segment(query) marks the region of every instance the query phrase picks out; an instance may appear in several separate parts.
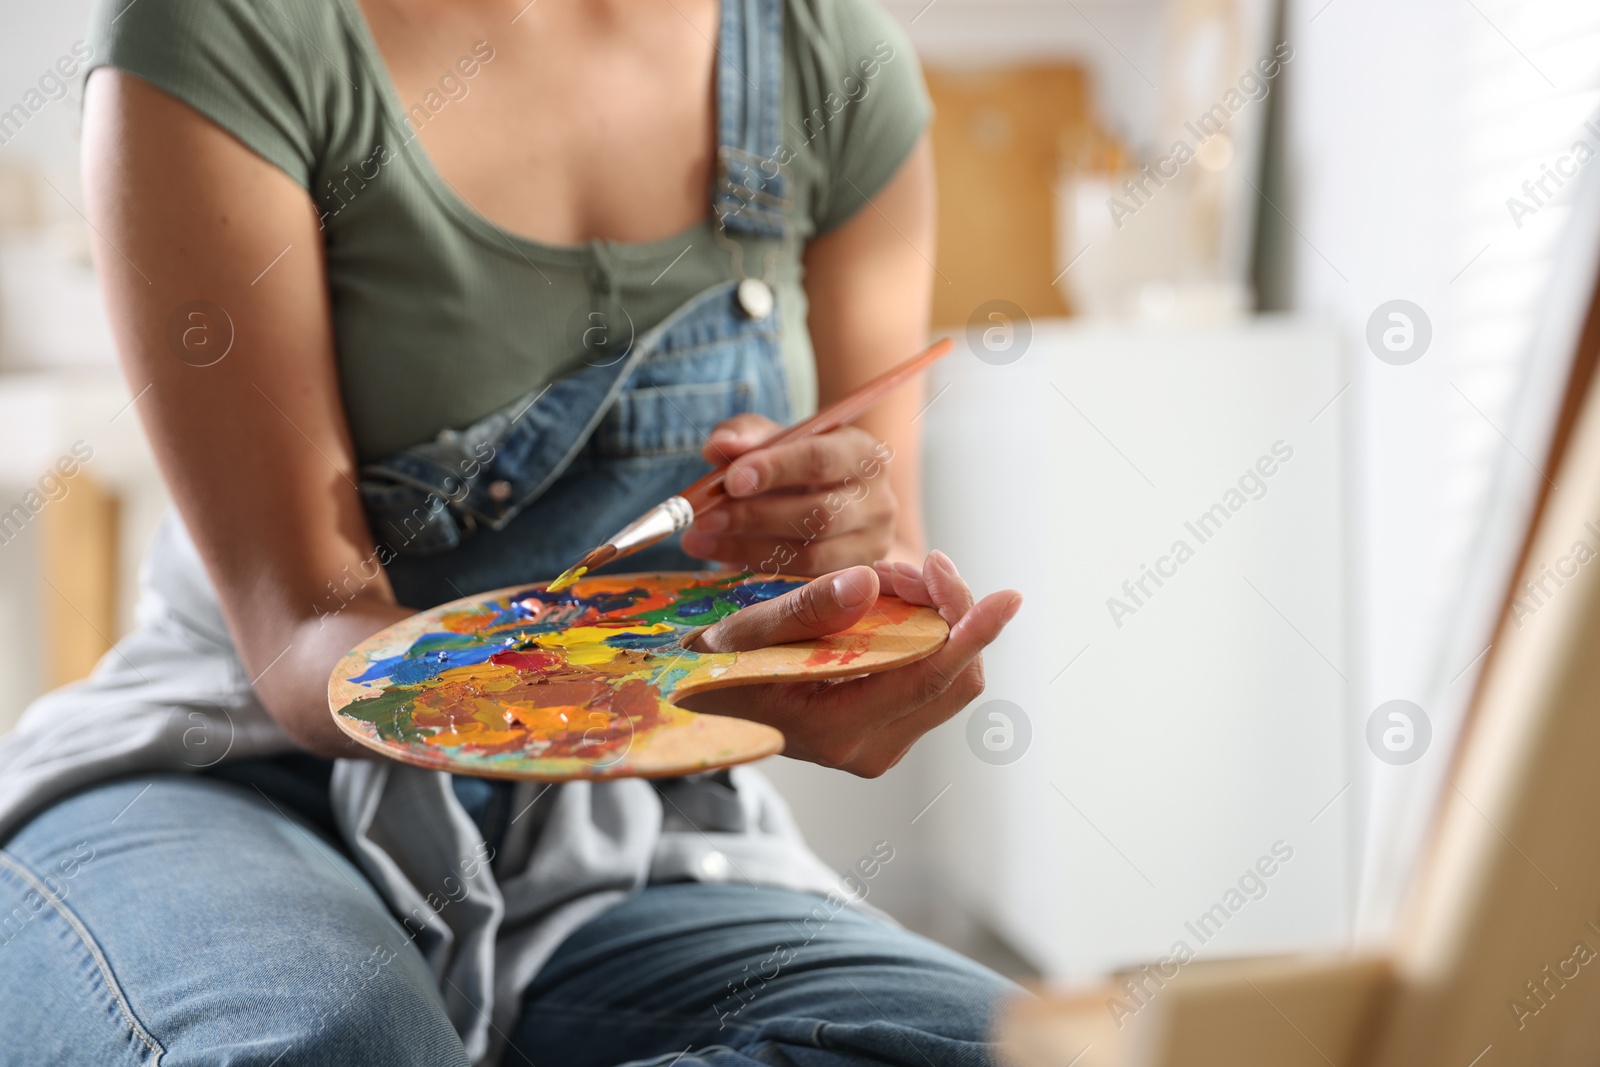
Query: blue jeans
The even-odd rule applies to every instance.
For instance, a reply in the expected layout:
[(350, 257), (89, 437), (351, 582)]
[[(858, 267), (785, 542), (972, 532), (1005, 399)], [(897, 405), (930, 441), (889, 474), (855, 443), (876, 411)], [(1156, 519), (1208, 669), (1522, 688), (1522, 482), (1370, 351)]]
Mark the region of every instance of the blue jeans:
[[(315, 823), (258, 788), (202, 777), (158, 776), (102, 784), (58, 802), (26, 824), (0, 854), (0, 1064), (184, 1065), (467, 1064), (466, 1054), (445, 1014), (436, 982), (402, 927), (352, 863)], [(502, 1064), (565, 1067), (639, 1064), (945, 1067), (989, 1063), (985, 1037), (995, 1002), (1016, 989), (992, 973), (924, 939), (809, 895), (749, 886), (687, 883), (653, 886), (598, 917), (567, 940), (527, 990), (521, 1021), (507, 1039)]]

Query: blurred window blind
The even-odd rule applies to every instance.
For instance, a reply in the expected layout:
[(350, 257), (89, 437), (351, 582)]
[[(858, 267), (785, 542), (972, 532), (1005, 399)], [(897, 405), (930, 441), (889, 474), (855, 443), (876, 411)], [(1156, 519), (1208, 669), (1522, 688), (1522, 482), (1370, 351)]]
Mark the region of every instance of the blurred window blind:
[(1593, 0), (1465, 1), (1444, 94), (1455, 121), (1452, 149), (1439, 163), (1459, 170), (1439, 176), (1441, 229), (1453, 246), (1439, 249), (1439, 261), (1464, 265), (1451, 281), (1440, 326), (1449, 331), (1449, 388), (1460, 395), (1449, 416), (1432, 530), (1419, 532), (1443, 558), (1430, 668), (1422, 701), (1433, 719), (1438, 757), (1415, 765), (1413, 774), (1377, 776), (1372, 783), (1360, 925), (1375, 932), (1392, 924), (1444, 784), (1449, 752), (1470, 699), (1539, 487), (1553, 472), (1542, 470), (1567, 368), (1589, 298), (1600, 240), (1591, 224), (1575, 225), (1574, 208), (1600, 192), (1600, 5)]

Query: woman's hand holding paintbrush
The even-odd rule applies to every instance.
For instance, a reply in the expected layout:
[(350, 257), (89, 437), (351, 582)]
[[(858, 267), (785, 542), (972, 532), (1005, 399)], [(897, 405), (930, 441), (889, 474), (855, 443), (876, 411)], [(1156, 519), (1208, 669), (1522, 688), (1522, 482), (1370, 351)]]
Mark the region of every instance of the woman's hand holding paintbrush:
[[(984, 690), (982, 653), (1020, 609), (1022, 594), (1010, 589), (976, 600), (948, 557), (936, 550), (919, 566), (883, 559), (895, 545), (897, 502), (882, 468), (893, 458), (884, 445), (847, 423), (949, 350), (944, 342), (873, 380), (801, 425), (786, 431), (759, 416), (740, 416), (720, 424), (707, 439), (706, 460), (726, 464), (680, 496), (694, 524), (683, 533), (682, 546), (689, 554), (765, 573), (820, 574), (814, 581), (781, 597), (743, 609), (701, 633), (692, 647), (707, 652), (741, 651), (810, 639), (845, 630), (871, 613), (881, 592), (937, 610), (951, 629), (946, 645), (930, 657), (897, 669), (821, 685), (814, 682), (741, 686), (702, 694), (684, 701), (690, 709), (764, 722), (785, 734), (785, 754), (873, 778), (896, 764), (923, 733), (958, 713)], [(616, 556), (592, 553), (575, 570)]]
[(729, 498), (718, 507), (701, 512), (682, 536), (682, 548), (690, 555), (758, 573), (818, 575), (853, 564), (862, 564), (904, 553), (895, 543), (900, 507), (887, 471), (894, 452), (867, 432), (852, 425), (771, 448), (765, 444), (781, 427), (760, 415), (740, 415), (715, 427), (704, 450), (707, 458), (729, 464), (723, 481)]
[[(597, 568), (679, 532), (698, 518), (702, 534), (710, 533), (711, 513), (732, 498), (783, 489), (814, 489), (817, 484), (851, 476), (843, 469), (851, 454), (850, 442), (871, 441), (864, 434), (842, 432), (847, 425), (916, 377), (953, 348), (952, 342), (945, 338), (839, 398), (812, 417), (759, 443), (760, 460), (750, 457), (715, 470), (645, 514), (589, 553), (550, 584), (550, 591), (561, 591)], [(808, 544), (819, 536), (817, 529), (790, 522), (773, 554), (776, 566), (759, 559), (746, 562), (750, 569), (781, 571), (792, 568), (794, 553), (784, 553), (780, 546), (795, 537)], [(733, 437), (758, 424), (730, 419), (717, 428), (732, 445)], [(825, 525), (846, 507), (842, 497), (840, 505), (811, 520)], [(761, 532), (758, 527), (771, 525), (778, 509), (768, 507), (764, 521), (758, 521), (748, 532)], [(706, 458), (726, 462), (723, 451), (708, 445)], [(871, 462), (876, 469), (888, 455)], [(856, 558), (871, 560), (874, 554)]]

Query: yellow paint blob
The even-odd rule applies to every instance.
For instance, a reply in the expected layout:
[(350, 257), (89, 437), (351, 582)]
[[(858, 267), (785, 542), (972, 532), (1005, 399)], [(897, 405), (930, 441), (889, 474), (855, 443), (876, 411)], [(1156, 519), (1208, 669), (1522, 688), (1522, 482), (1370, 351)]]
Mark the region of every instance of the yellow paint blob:
[(517, 743), (525, 739), (526, 735), (522, 729), (496, 730), (479, 721), (470, 721), (451, 725), (435, 734), (423, 738), (424, 743), (434, 746), (455, 748), (467, 745), (490, 746)]
[(625, 627), (573, 627), (553, 633), (537, 635), (533, 640), (539, 648), (564, 648), (566, 662), (571, 665), (590, 666), (609, 663), (625, 650), (605, 643), (607, 638), (622, 635), (650, 635), (671, 632), (675, 627), (665, 622), (650, 624), (638, 624)]
[(587, 573), (588, 568), (580, 565), (566, 570), (547, 586), (547, 591), (552, 592), (559, 592), (573, 585)]
[(515, 704), (506, 708), (506, 716), (537, 736), (548, 737), (573, 729), (576, 723), (578, 728), (591, 727), (597, 722), (603, 726), (611, 718), (606, 712), (594, 712), (577, 705), (543, 707)]

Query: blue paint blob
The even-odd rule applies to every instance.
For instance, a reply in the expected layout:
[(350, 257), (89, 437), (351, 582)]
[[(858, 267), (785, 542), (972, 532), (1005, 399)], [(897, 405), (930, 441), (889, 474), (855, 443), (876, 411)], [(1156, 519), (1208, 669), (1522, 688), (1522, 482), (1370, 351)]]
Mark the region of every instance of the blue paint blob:
[(603, 643), (614, 648), (636, 650), (655, 650), (663, 648), (676, 648), (680, 637), (678, 631), (667, 631), (656, 634), (636, 634), (620, 633), (606, 638)]
[(364, 673), (351, 679), (352, 682), (361, 683), (387, 678), (396, 684), (414, 684), (429, 680), (450, 669), (483, 663), (500, 650), (496, 645), (485, 643), (473, 635), (446, 633), (427, 633), (419, 637), (405, 653), (373, 662)]
[[(651, 596), (648, 589), (637, 588), (625, 591), (580, 597), (571, 592), (551, 593), (543, 589), (527, 589), (510, 596), (487, 624), (473, 633), (430, 632), (419, 636), (405, 653), (373, 662), (364, 673), (349, 680), (357, 684), (387, 679), (396, 686), (425, 683), (454, 668), (480, 665), (507, 647), (515, 647), (541, 634), (567, 629), (590, 609), (603, 614), (624, 610)], [(778, 597), (807, 583), (802, 580), (749, 581), (743, 576), (727, 578), (727, 584), (700, 598), (679, 603), (661, 613), (647, 612), (644, 617), (676, 616), (673, 630), (658, 634), (615, 634), (604, 641), (615, 648), (650, 651), (677, 650), (681, 633), (692, 626), (713, 622), (739, 609)], [(544, 611), (530, 610), (520, 602), (534, 600), (548, 606)], [(692, 661), (694, 653), (684, 653)], [(677, 678), (665, 682), (670, 687)]]
[(676, 614), (683, 618), (693, 618), (717, 612), (718, 603), (732, 603), (737, 609), (775, 598), (804, 585), (804, 581), (777, 581), (740, 583), (718, 591), (707, 597), (681, 602), (676, 607)]

